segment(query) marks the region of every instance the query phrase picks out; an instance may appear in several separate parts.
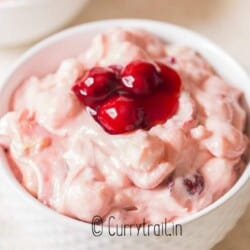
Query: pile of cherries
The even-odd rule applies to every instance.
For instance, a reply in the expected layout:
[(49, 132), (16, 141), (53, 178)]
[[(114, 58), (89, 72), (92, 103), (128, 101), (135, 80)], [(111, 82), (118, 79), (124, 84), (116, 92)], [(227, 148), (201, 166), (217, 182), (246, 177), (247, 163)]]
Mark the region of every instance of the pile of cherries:
[(108, 67), (94, 67), (87, 71), (75, 84), (72, 89), (75, 94), (82, 103), (87, 106), (95, 120), (110, 134), (119, 134), (133, 131), (140, 128), (147, 130), (156, 125), (164, 123), (175, 113), (178, 107), (178, 99), (181, 87), (181, 81), (178, 73), (165, 64), (159, 63), (152, 64), (147, 62), (137, 60), (130, 63), (123, 68), (117, 65), (113, 65)]

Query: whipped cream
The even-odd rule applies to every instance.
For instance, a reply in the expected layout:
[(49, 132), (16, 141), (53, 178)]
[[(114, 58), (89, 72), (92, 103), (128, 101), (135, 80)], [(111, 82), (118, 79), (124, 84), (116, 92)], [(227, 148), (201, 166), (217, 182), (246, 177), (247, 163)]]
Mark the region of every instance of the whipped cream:
[[(96, 36), (89, 48), (78, 57), (64, 60), (56, 72), (40, 78), (33, 76), (21, 83), (13, 95), (10, 104), (10, 111), (0, 119), (0, 144), (7, 149), (12, 168), (21, 184), (33, 195), (43, 203), (61, 213), (83, 221), (90, 222), (93, 216), (98, 215), (106, 218), (111, 215), (116, 216), (116, 222), (135, 224), (143, 222), (154, 223), (160, 222), (165, 218), (172, 220), (198, 211), (212, 203), (219, 198), (233, 186), (246, 166), (242, 157), (246, 149), (249, 139), (244, 133), (246, 114), (241, 104), (242, 92), (224, 81), (201, 55), (192, 49), (166, 42), (143, 30), (128, 30), (117, 28)], [(77, 99), (71, 89), (77, 79), (83, 75), (86, 70), (96, 65), (105, 66), (116, 64), (124, 66), (132, 60), (142, 60), (154, 63), (158, 61), (174, 68), (180, 75), (182, 83), (178, 112), (164, 124), (155, 126), (148, 131), (139, 129), (133, 132), (119, 135), (108, 134), (91, 116), (88, 111)]]

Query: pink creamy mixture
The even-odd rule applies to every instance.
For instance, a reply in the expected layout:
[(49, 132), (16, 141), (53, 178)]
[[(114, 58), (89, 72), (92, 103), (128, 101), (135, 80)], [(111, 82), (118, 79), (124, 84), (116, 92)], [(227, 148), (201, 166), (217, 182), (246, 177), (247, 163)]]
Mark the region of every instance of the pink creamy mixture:
[[(242, 95), (241, 91), (229, 85), (218, 76), (212, 68), (198, 53), (191, 49), (164, 42), (151, 34), (141, 30), (130, 30), (116, 29), (96, 36), (91, 45), (80, 57), (63, 61), (57, 71), (42, 78), (32, 77), (20, 85), (14, 94), (10, 106), (11, 110), (0, 119), (0, 144), (8, 150), (13, 170), (21, 183), (28, 191), (46, 205), (63, 214), (88, 222), (97, 214), (105, 218), (111, 215), (116, 216), (116, 223), (141, 223), (144, 219), (149, 223), (161, 222), (165, 217), (172, 220), (200, 210), (215, 201), (232, 187), (245, 167), (242, 157), (248, 143), (248, 139), (243, 132), (245, 126), (246, 114), (240, 103)], [(154, 126), (148, 131), (139, 129), (133, 132), (119, 135), (108, 134), (91, 116), (75, 96), (71, 89), (75, 82), (87, 69), (97, 65), (106, 66), (114, 64), (125, 65), (131, 61), (138, 60), (159, 61), (173, 67), (179, 74), (182, 80), (182, 86), (177, 113), (164, 124)]]

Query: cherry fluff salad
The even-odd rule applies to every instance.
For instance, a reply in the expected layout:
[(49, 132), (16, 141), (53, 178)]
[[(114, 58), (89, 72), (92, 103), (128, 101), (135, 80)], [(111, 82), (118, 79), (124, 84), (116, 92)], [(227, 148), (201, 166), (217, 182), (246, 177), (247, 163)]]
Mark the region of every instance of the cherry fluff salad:
[(203, 57), (193, 49), (169, 43), (144, 30), (116, 28), (96, 35), (87, 49), (77, 57), (64, 60), (57, 71), (40, 78), (33, 76), (21, 83), (12, 96), (9, 106), (10, 111), (0, 118), (0, 145), (4, 148), (14, 174), (23, 187), (45, 205), (63, 214), (89, 223), (95, 215), (101, 216), (106, 224), (111, 215), (116, 217), (116, 223), (136, 224), (144, 222), (151, 223), (160, 223), (166, 218), (170, 221), (191, 214), (208, 206), (229, 190), (239, 178), (246, 165), (244, 156), (249, 140), (245, 133), (246, 113), (242, 105), (243, 93), (223, 80)]

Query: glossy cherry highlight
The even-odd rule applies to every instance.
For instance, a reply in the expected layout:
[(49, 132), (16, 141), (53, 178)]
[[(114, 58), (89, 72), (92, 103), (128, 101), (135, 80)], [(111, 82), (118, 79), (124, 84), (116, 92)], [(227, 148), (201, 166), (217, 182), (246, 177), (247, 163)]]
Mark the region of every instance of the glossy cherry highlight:
[(141, 61), (133, 61), (124, 68), (121, 74), (122, 79), (122, 83), (124, 87), (126, 90), (135, 94), (142, 95), (149, 94), (158, 86), (162, 79), (161, 78), (159, 74), (159, 73), (154, 65), (150, 63)]
[(94, 108), (100, 104), (104, 100), (108, 98), (112, 93), (117, 83), (117, 74), (112, 69), (100, 67), (95, 67), (86, 72), (86, 73), (82, 78), (78, 80), (78, 81), (73, 88), (73, 90), (79, 99), (87, 106)]
[(97, 115), (97, 119), (99, 123), (103, 126), (106, 131), (112, 134), (122, 133), (132, 131), (140, 127), (140, 125), (143, 119), (143, 113), (138, 106), (136, 100), (126, 97), (122, 96), (118, 96), (110, 99), (101, 106), (98, 110)]

